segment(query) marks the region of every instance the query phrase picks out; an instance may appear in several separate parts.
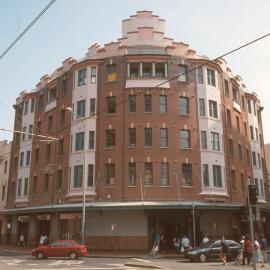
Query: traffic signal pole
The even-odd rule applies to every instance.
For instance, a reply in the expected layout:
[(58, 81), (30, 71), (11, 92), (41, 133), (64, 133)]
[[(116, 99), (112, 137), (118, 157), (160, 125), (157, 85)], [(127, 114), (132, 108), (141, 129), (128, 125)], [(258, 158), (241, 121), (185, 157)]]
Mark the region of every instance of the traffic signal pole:
[(253, 269), (256, 270), (256, 260), (255, 256), (254, 239), (254, 231), (253, 220), (252, 207), (249, 203), (249, 213), (250, 229), (251, 238), (252, 246), (252, 255)]

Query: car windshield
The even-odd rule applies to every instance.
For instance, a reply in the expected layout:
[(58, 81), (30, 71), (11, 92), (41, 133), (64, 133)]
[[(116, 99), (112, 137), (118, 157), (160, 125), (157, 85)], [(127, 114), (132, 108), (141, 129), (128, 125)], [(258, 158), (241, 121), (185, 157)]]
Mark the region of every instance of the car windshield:
[(209, 241), (205, 243), (203, 243), (198, 247), (201, 248), (207, 248), (215, 242), (213, 241)]

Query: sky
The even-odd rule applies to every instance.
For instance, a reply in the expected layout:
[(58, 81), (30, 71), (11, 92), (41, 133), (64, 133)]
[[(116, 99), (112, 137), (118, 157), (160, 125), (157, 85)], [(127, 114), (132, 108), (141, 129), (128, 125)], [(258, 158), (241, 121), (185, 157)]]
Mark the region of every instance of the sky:
[[(67, 57), (82, 58), (90, 46), (95, 43), (102, 45), (114, 41), (121, 37), (121, 21), (135, 15), (137, 10), (150, 10), (161, 18), (166, 20), (166, 36), (172, 38), (176, 41), (186, 43), (200, 55), (206, 55), (212, 59), (241, 45), (266, 34), (270, 32), (270, 0), (253, 1), (249, 0), (201, 0), (134, 0), (130, 1), (124, 0), (57, 0), (41, 18), (11, 50), (0, 61), (0, 128), (13, 129), (14, 119), (14, 110), (12, 106), (21, 91), (34, 89), (40, 78), (45, 74), (50, 74), (60, 67)], [(240, 75), (250, 91), (256, 92), (264, 108), (262, 115), (263, 121), (265, 143), (270, 143), (270, 95), (268, 80), (270, 76), (270, 36), (225, 58), (234, 75)], [(0, 0), (0, 55), (49, 2), (49, 0)], [(7, 132), (0, 131), (0, 140), (11, 140), (13, 135)]]

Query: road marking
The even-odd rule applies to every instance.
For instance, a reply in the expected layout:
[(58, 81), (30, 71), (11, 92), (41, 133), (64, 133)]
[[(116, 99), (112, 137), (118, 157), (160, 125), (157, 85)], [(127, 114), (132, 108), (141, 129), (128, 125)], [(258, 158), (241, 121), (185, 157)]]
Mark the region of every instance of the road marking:
[(38, 266), (38, 264), (30, 263), (32, 264), (26, 264), (29, 266)]
[[(51, 270), (118, 270), (121, 268), (117, 267), (86, 267), (80, 268), (82, 267), (78, 268), (79, 267), (75, 268), (49, 268)], [(48, 270), (48, 268), (24, 268), (25, 269), (20, 269), (23, 270)]]
[(123, 264), (107, 264), (105, 265), (112, 266), (116, 266), (121, 267), (125, 265)]
[(5, 263), (9, 265), (17, 265), (22, 262), (26, 261), (27, 260), (22, 260), (10, 259), (12, 260), (1, 259), (1, 262)]
[(132, 258), (132, 260), (140, 261), (143, 262), (150, 263), (152, 262), (147, 260), (136, 258)]
[(64, 265), (69, 265), (67, 266), (73, 265), (77, 265), (85, 263), (83, 262), (85, 261), (81, 261), (67, 260), (58, 260), (54, 262), (53, 262), (47, 265), (49, 265), (49, 266)]

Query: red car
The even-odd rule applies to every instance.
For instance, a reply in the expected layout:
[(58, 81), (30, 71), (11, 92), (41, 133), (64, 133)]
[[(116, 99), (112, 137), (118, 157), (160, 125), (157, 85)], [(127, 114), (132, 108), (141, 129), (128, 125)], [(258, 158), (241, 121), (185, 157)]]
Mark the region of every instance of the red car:
[(34, 256), (38, 258), (36, 259), (41, 259), (49, 257), (68, 257), (71, 259), (77, 259), (78, 257), (87, 256), (88, 254), (87, 249), (85, 245), (80, 245), (74, 240), (58, 240), (46, 246), (40, 246), (32, 250), (32, 256)]

